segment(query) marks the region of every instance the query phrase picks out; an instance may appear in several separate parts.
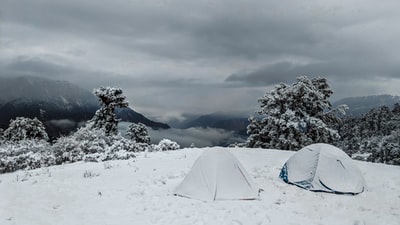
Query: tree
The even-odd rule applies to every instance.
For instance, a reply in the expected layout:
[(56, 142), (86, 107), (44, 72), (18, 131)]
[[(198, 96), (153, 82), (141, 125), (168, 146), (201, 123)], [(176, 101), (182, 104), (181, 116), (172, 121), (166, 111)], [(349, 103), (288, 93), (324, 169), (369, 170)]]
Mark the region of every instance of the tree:
[(370, 111), (358, 118), (347, 118), (340, 132), (342, 139), (338, 144), (342, 146), (343, 150), (347, 153), (351, 155), (355, 153), (369, 155), (367, 159), (369, 161), (382, 163), (400, 165), (400, 106), (399, 104), (395, 104), (392, 111), (388, 106), (382, 106), (378, 108), (371, 109)]
[(392, 131), (391, 135), (386, 136), (377, 138), (378, 137), (373, 137), (369, 139), (372, 140), (377, 140), (378, 144), (369, 146), (371, 153), (368, 158), (368, 161), (383, 163), (387, 164), (400, 165), (400, 130), (394, 130), (396, 131)]
[[(329, 143), (339, 139), (339, 135), (335, 127), (341, 120), (336, 114), (338, 110), (332, 110), (332, 106), (328, 99), (333, 93), (328, 84), (326, 78), (315, 78), (311, 80), (305, 76), (297, 77), (297, 82), (290, 86), (282, 83), (276, 86), (272, 91), (265, 94), (258, 100), (261, 108), (257, 113), (261, 116), (261, 120), (250, 118), (250, 124), (247, 129), (250, 135), (246, 143), (250, 147), (275, 148), (280, 149), (297, 150), (309, 144), (318, 142)], [(341, 109), (346, 108), (342, 106)]]
[(135, 141), (137, 143), (141, 143), (150, 144), (150, 137), (147, 130), (146, 125), (145, 125), (141, 123), (131, 123), (128, 127), (128, 128), (126, 132), (126, 137), (130, 139)]
[(49, 139), (44, 127), (43, 123), (36, 118), (32, 119), (23, 117), (18, 117), (14, 120), (10, 120), (10, 124), (8, 128), (4, 131), (4, 138), (9, 141), (34, 140), (32, 139), (43, 140), (48, 141)]
[(4, 133), (3, 135), (4, 131), (1, 127), (0, 129), (0, 145), (4, 140)]
[(262, 141), (260, 135), (260, 133), (262, 129), (261, 121), (258, 119), (252, 116), (250, 116), (248, 120), (249, 121), (249, 125), (247, 127), (247, 134), (249, 135), (247, 140), (246, 145), (248, 146), (255, 147), (253, 148), (261, 147), (263, 142)]
[(100, 109), (97, 110), (94, 116), (88, 123), (93, 128), (104, 129), (107, 135), (114, 135), (118, 133), (118, 120), (116, 116), (115, 109), (117, 107), (121, 108), (128, 107), (128, 103), (126, 100), (126, 96), (123, 95), (123, 91), (119, 88), (109, 87), (101, 87), (97, 89), (94, 89), (94, 93), (99, 99), (100, 105)]

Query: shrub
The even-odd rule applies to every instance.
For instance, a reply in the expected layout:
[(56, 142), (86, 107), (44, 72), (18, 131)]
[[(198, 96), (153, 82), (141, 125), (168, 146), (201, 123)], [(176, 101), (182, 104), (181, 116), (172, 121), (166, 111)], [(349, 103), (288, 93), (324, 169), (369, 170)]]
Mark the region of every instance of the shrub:
[(49, 139), (44, 127), (43, 123), (36, 118), (32, 119), (23, 117), (18, 117), (14, 120), (10, 120), (10, 124), (8, 128), (4, 131), (4, 138), (9, 141), (13, 141), (30, 140), (34, 139), (47, 141)]
[(176, 150), (180, 148), (180, 145), (176, 142), (172, 141), (168, 139), (162, 139), (159, 143), (158, 145), (154, 146), (154, 150), (159, 151), (165, 151), (172, 150)]
[(79, 129), (76, 133), (68, 137), (60, 137), (52, 147), (57, 163), (60, 164), (66, 162), (71, 162), (82, 161), (80, 160), (98, 162), (102, 161), (120, 159), (127, 159), (135, 157), (134, 152), (144, 151), (148, 148), (148, 144), (141, 144), (125, 138), (119, 134), (115, 135), (107, 135), (103, 129), (95, 129), (84, 127)]
[(17, 142), (6, 142), (0, 146), (0, 173), (12, 172), (17, 170), (24, 169), (33, 169), (56, 164), (55, 156), (49, 151), (50, 147), (49, 143), (45, 141), (24, 140)]

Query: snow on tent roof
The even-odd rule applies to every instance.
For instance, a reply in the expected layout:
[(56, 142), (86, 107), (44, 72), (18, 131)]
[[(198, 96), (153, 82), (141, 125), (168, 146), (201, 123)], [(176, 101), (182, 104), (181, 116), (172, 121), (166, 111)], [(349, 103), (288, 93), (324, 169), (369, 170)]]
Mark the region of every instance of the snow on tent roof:
[(202, 200), (206, 201), (219, 200), (226, 200), (243, 199), (250, 200), (259, 198), (259, 189), (255, 184), (244, 168), (234, 155), (227, 150), (215, 148), (206, 151), (197, 159), (190, 171), (183, 180), (177, 187), (174, 192), (175, 195)]
[(280, 177), (286, 182), (313, 191), (320, 191), (345, 194), (357, 194), (363, 192), (366, 185), (363, 176), (350, 157), (340, 149), (334, 146), (327, 144), (318, 143), (307, 146), (303, 148), (292, 156), (284, 165), (280, 173)]

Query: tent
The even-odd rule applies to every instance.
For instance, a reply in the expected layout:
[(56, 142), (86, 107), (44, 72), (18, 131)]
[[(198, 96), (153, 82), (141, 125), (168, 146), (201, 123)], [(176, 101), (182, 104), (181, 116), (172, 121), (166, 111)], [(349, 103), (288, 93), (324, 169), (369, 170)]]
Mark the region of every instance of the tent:
[(320, 191), (344, 194), (357, 194), (363, 192), (366, 185), (363, 176), (350, 157), (340, 149), (334, 146), (327, 144), (318, 143), (307, 146), (303, 148), (292, 156), (284, 165), (280, 173), (280, 177), (286, 182), (313, 191)]
[(175, 195), (202, 200), (206, 201), (221, 200), (229, 200), (240, 199), (244, 200), (257, 199), (259, 196), (259, 190), (244, 168), (234, 155), (227, 150), (220, 148), (211, 148), (213, 149), (206, 150), (196, 161), (189, 172), (181, 183), (177, 187), (174, 192)]

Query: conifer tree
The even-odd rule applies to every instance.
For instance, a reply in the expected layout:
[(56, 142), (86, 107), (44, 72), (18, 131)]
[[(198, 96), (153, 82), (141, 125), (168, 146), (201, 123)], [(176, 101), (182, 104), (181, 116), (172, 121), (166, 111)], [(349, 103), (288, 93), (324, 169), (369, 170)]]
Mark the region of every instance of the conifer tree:
[(99, 98), (100, 105), (100, 109), (97, 110), (93, 118), (87, 123), (93, 128), (104, 129), (107, 135), (114, 135), (118, 133), (118, 120), (115, 112), (115, 108), (121, 108), (128, 107), (128, 103), (126, 100), (126, 96), (123, 95), (123, 91), (119, 88), (109, 87), (101, 87), (97, 89), (94, 89), (93, 93)]
[(297, 77), (297, 82), (290, 86), (282, 83), (278, 85), (270, 92), (268, 92), (258, 100), (261, 108), (258, 113), (262, 118), (258, 120), (250, 118), (250, 124), (247, 129), (250, 135), (246, 144), (250, 147), (275, 148), (280, 149), (297, 150), (309, 144), (318, 142), (329, 143), (339, 139), (339, 135), (334, 125), (340, 122), (328, 99), (333, 93), (328, 84), (326, 79), (318, 77), (311, 80), (305, 76)]
[(127, 138), (128, 138), (135, 141), (137, 143), (141, 143), (150, 144), (150, 137), (147, 130), (146, 125), (145, 125), (141, 123), (131, 123), (128, 127), (126, 134)]

